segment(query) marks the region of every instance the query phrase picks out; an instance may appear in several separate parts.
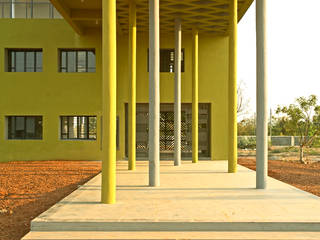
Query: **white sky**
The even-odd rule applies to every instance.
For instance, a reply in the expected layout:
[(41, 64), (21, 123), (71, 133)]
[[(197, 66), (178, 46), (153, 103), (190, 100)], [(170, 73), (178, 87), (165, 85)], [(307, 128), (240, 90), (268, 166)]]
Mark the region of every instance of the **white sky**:
[[(320, 0), (267, 0), (267, 6), (268, 66), (268, 91), (269, 107), (274, 109), (279, 105), (286, 105), (294, 102), (295, 99), (300, 96), (308, 96), (315, 93), (320, 99)], [(256, 94), (256, 88), (255, 23), (255, 4), (253, 4), (241, 21), (238, 26), (238, 81), (242, 80), (245, 84), (245, 94), (250, 101), (250, 113), (255, 112)]]

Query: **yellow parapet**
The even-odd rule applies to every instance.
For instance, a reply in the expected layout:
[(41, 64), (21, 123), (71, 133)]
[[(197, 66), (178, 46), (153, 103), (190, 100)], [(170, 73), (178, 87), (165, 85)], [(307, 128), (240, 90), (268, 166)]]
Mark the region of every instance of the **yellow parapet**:
[(228, 86), (229, 92), (229, 137), (228, 166), (228, 172), (233, 173), (237, 171), (237, 18), (237, 0), (231, 0), (230, 8), (229, 41), (229, 88)]
[(102, 203), (106, 203), (110, 204), (115, 203), (116, 197), (115, 198), (116, 186), (116, 0), (102, 0), (103, 15), (102, 34), (102, 60), (102, 114), (103, 118), (102, 122), (103, 126), (102, 143), (103, 158), (102, 163), (102, 176), (101, 199)]
[(192, 86), (192, 162), (197, 164), (198, 160), (198, 31), (194, 29), (193, 34), (193, 65)]
[(136, 166), (136, 6), (135, 1), (131, 0), (129, 6), (129, 64), (129, 120), (129, 154), (128, 159), (129, 163), (128, 166), (129, 170), (135, 170)]

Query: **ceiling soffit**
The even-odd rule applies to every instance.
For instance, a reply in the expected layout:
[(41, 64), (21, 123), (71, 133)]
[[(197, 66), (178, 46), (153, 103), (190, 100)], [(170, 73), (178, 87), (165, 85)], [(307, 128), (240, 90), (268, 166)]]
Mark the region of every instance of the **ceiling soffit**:
[[(174, 19), (179, 17), (182, 21), (182, 28), (184, 32), (191, 32), (193, 28), (197, 28), (200, 33), (223, 35), (227, 34), (229, 23), (229, 0), (160, 0), (160, 27), (161, 33), (168, 33), (174, 31)], [(69, 24), (73, 27), (76, 32), (83, 35), (88, 29), (101, 29), (101, 21), (102, 17), (101, 4), (101, 0), (51, 0), (52, 3)], [(128, 14), (129, 8), (128, 0), (117, 0), (117, 27), (120, 34), (128, 34), (129, 18)], [(148, 32), (149, 17), (148, 0), (136, 0), (137, 18), (137, 32)], [(254, 0), (238, 0), (238, 16), (239, 22), (253, 1)]]

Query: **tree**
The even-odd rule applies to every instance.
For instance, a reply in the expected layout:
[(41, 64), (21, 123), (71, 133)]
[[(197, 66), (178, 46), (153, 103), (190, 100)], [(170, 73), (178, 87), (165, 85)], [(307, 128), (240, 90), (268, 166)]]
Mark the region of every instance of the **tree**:
[(282, 107), (278, 107), (276, 112), (284, 114), (286, 122), (286, 127), (287, 131), (291, 134), (300, 136), (299, 147), (300, 145), (300, 162), (305, 164), (304, 157), (304, 148), (311, 145), (317, 135), (318, 136), (320, 133), (320, 105), (317, 104), (318, 101), (316, 95), (310, 95), (308, 98), (304, 97), (300, 97), (296, 100), (296, 104), (291, 104), (288, 106)]
[(254, 136), (255, 134), (256, 126), (256, 122), (254, 117), (250, 118), (246, 118), (238, 122), (238, 135), (241, 136)]
[(292, 132), (289, 126), (288, 125), (287, 117), (285, 116), (276, 117), (272, 116), (272, 134), (276, 136), (288, 136), (296, 134), (294, 133), (290, 133)]
[(245, 98), (244, 90), (245, 86), (245, 84), (242, 80), (240, 81), (239, 82), (237, 88), (237, 113), (238, 117), (241, 116), (246, 115), (248, 112), (249, 104), (249, 100)]

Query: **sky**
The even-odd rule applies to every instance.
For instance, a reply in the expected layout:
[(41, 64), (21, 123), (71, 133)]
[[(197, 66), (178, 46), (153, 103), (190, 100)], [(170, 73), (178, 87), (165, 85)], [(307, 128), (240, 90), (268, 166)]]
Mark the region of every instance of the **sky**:
[[(268, 104), (270, 109), (275, 110), (278, 105), (287, 105), (293, 103), (295, 99), (301, 96), (308, 96), (315, 93), (320, 99), (320, 0), (267, 0), (267, 30), (268, 62), (267, 66), (268, 82)], [(242, 80), (245, 97), (249, 100), (249, 111), (251, 116), (255, 112), (256, 104), (256, 54), (255, 49), (256, 45), (255, 34), (255, 4), (253, 4), (238, 25), (238, 83)]]

